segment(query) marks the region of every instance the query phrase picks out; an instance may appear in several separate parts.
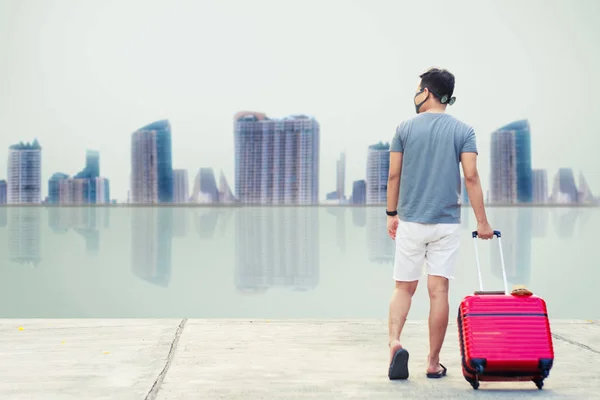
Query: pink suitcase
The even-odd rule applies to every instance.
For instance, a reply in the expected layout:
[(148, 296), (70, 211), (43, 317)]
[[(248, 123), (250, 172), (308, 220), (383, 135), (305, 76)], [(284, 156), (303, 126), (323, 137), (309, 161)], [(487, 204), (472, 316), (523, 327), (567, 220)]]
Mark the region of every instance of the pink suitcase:
[(554, 351), (546, 304), (542, 298), (534, 295), (528, 296), (509, 294), (501, 242), (501, 231), (493, 231), (499, 243), (505, 290), (501, 292), (484, 292), (477, 248), (477, 232), (473, 232), (479, 280), (480, 291), (465, 297), (460, 305), (457, 317), (463, 376), (477, 390), (480, 381), (533, 381), (539, 389), (542, 389), (544, 379), (548, 376), (554, 360)]

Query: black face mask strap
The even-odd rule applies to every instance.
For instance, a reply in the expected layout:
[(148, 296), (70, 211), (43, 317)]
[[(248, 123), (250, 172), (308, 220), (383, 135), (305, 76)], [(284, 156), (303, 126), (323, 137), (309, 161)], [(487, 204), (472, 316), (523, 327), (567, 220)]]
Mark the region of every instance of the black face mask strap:
[(440, 96), (430, 90), (430, 94), (431, 93), (437, 98), (438, 98), (441, 104), (453, 105), (456, 99), (455, 97), (451, 97), (447, 95)]
[[(428, 93), (425, 99), (420, 103), (415, 105), (416, 112), (419, 113), (419, 111), (421, 107), (428, 99), (430, 94)], [(424, 88), (419, 91), (419, 92), (415, 94), (414, 99), (418, 96), (424, 92), (425, 88)]]

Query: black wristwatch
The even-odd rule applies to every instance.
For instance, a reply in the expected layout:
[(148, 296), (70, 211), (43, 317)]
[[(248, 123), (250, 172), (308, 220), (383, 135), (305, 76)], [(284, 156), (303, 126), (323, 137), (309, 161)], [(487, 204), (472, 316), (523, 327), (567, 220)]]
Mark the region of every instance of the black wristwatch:
[(398, 215), (398, 212), (396, 210), (392, 211), (388, 211), (386, 210), (387, 217), (388, 216), (394, 216)]

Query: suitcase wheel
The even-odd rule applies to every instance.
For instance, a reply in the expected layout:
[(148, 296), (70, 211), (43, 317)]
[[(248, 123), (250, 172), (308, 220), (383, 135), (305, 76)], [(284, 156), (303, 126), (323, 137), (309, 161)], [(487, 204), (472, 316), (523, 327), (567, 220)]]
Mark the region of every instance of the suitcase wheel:
[(479, 381), (478, 376), (473, 377), (475, 378), (466, 378), (466, 380), (470, 383), (474, 390), (476, 390), (478, 389), (480, 385)]
[(533, 381), (539, 390), (542, 390), (543, 384), (543, 378), (537, 378), (539, 379), (534, 379)]

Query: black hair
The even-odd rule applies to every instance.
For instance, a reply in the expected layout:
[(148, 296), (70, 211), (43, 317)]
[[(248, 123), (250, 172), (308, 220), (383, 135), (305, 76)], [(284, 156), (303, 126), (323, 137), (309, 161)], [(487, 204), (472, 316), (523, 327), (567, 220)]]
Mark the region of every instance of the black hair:
[(421, 81), (421, 89), (427, 88), (433, 94), (440, 98), (446, 95), (450, 98), (453, 94), (455, 83), (455, 79), (454, 75), (445, 69), (432, 68), (420, 75)]

